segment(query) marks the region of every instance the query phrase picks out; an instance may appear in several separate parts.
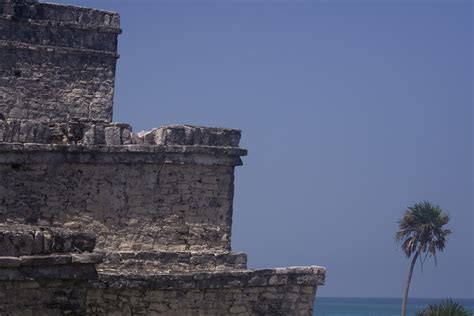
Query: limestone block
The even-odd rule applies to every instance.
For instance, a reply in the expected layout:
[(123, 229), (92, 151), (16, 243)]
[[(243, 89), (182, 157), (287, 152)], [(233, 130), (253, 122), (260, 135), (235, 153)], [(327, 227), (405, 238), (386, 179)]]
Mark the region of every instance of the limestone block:
[(92, 145), (97, 144), (96, 125), (94, 124), (92, 124), (85, 130), (84, 135), (82, 142), (83, 144), (88, 145)]
[(97, 124), (95, 128), (95, 144), (102, 145), (102, 144), (106, 144), (105, 132), (105, 128), (103, 124)]
[(105, 133), (105, 143), (108, 145), (121, 145), (121, 134), (120, 127), (112, 126), (108, 127), (105, 127), (104, 131)]
[(145, 144), (158, 145), (181, 145), (194, 146), (198, 145), (205, 146), (228, 147), (238, 147), (241, 135), (240, 130), (233, 129), (205, 127), (186, 125), (171, 125), (153, 129), (153, 130), (146, 132), (137, 135), (137, 139), (142, 136)]
[(144, 135), (141, 133), (133, 133), (132, 131), (131, 136), (131, 142), (132, 144), (136, 144), (141, 145), (139, 144), (144, 144)]
[(131, 128), (127, 127), (126, 127), (121, 130), (121, 141), (123, 145), (127, 145), (132, 144)]

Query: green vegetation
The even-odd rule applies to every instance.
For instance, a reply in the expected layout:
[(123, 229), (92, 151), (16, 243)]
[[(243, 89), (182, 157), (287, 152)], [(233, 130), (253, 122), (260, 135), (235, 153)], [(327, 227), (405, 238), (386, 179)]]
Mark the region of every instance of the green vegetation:
[(401, 248), (409, 259), (413, 255), (407, 277), (402, 304), (402, 316), (406, 316), (406, 309), (410, 284), (414, 268), (418, 258), (420, 258), (422, 264), (428, 255), (434, 257), (436, 265), (436, 253), (444, 250), (448, 235), (451, 234), (451, 230), (442, 228), (449, 222), (449, 217), (439, 206), (434, 205), (427, 201), (417, 203), (407, 209), (402, 219), (398, 222), (399, 226), (399, 230), (395, 236), (395, 240), (399, 243)]
[(451, 299), (448, 299), (438, 304), (427, 305), (429, 306), (423, 310), (418, 312), (416, 316), (472, 316), (473, 314), (465, 309), (462, 305), (457, 302), (455, 302)]

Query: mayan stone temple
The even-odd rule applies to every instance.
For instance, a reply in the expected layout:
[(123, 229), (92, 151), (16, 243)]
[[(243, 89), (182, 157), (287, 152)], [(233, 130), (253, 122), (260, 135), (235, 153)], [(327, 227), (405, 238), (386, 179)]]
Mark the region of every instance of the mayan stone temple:
[(0, 315), (312, 315), (316, 288), (324, 283), (325, 269), (317, 266), (248, 270), (245, 253), (231, 251), (231, 232), (234, 183), (234, 167), (242, 164), (241, 159), (247, 152), (239, 146), (240, 130), (191, 126), (166, 126), (135, 134), (127, 123), (112, 123), (112, 109), (117, 51), (117, 37), (121, 32), (118, 13), (26, 0), (0, 0)]

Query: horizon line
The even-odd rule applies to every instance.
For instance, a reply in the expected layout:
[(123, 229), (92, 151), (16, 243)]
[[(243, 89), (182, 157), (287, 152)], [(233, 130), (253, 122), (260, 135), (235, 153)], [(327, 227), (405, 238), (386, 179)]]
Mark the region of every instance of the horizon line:
[[(374, 299), (402, 299), (402, 297), (382, 297), (372, 296), (374, 297), (368, 296), (322, 296), (320, 295), (316, 297), (316, 302), (318, 298), (344, 298), (361, 299), (365, 299), (369, 298)], [(438, 299), (440, 300), (452, 298), (450, 299), (474, 300), (474, 297), (409, 297), (409, 301), (411, 299)]]

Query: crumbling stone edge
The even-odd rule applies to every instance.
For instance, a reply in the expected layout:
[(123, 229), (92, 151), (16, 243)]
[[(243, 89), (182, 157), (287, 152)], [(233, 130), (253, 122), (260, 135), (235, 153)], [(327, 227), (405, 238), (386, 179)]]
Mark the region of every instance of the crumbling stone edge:
[(5, 118), (0, 112), (0, 143), (22, 143), (55, 144), (108, 145), (112, 146), (123, 145), (169, 145), (227, 147), (238, 148), (241, 137), (241, 131), (237, 129), (186, 125), (168, 125), (137, 133), (132, 132), (132, 127), (125, 123), (108, 123), (104, 121), (71, 120), (67, 122), (55, 122), (11, 119)]

